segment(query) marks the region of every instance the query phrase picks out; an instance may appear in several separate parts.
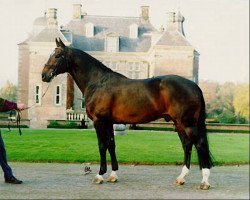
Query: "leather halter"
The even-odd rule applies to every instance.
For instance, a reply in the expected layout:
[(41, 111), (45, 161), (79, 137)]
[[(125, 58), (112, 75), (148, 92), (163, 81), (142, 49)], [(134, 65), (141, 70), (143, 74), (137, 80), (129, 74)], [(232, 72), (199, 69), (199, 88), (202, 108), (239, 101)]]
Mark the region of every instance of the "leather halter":
[(67, 57), (67, 47), (66, 47), (63, 49), (60, 47), (56, 47), (63, 50), (63, 53), (58, 59), (57, 64), (55, 65), (45, 64), (45, 66), (50, 67), (56, 66), (54, 70), (51, 72), (51, 76), (54, 77), (58, 75), (56, 72), (57, 72), (59, 68), (59, 64), (62, 63), (63, 59), (66, 63), (66, 67), (68, 71), (69, 69), (69, 63)]

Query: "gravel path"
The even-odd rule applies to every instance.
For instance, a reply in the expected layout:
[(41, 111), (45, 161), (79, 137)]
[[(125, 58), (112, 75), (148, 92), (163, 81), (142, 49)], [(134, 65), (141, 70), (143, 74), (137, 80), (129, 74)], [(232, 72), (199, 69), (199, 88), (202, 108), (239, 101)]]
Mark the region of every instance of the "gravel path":
[[(99, 186), (91, 182), (99, 168), (99, 165), (89, 165), (92, 171), (89, 175), (84, 175), (84, 164), (34, 163), (10, 163), (17, 178), (19, 178), (25, 182), (20, 185), (13, 185), (4, 183), (3, 174), (0, 174), (0, 199), (249, 199), (249, 165), (235, 166), (224, 166), (212, 168), (210, 179), (211, 188), (207, 191), (203, 191), (198, 188), (201, 180), (201, 171), (199, 171), (198, 166), (192, 166), (190, 173), (186, 180), (186, 184), (182, 186), (177, 186), (173, 183), (175, 179), (180, 173), (182, 166), (147, 166), (141, 165), (137, 166), (127, 165), (120, 165), (120, 169), (118, 173), (119, 180), (116, 184), (105, 182)], [(110, 165), (109, 167), (109, 173), (104, 176), (106, 180), (110, 172)]]

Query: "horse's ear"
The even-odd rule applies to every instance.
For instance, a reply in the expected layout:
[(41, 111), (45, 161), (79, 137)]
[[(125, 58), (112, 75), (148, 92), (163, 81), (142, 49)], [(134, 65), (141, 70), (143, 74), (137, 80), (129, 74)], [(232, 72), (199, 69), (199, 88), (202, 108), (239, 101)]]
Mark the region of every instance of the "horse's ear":
[(55, 41), (58, 48), (60, 45), (59, 41), (58, 41), (56, 37)]
[(65, 46), (65, 45), (59, 37), (59, 40), (60, 46), (64, 48)]

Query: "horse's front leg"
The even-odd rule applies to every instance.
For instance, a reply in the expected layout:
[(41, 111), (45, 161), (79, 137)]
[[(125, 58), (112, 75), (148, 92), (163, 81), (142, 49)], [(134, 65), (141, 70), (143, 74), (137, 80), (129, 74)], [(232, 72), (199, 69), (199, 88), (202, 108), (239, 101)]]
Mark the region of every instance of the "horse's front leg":
[(108, 149), (111, 159), (112, 171), (108, 179), (108, 182), (114, 183), (115, 182), (118, 180), (118, 176), (117, 176), (116, 172), (118, 169), (118, 164), (115, 151), (115, 141), (114, 137), (113, 124), (111, 124), (111, 127), (110, 125), (108, 130), (109, 136), (109, 140)]
[(98, 141), (99, 150), (100, 156), (100, 168), (99, 172), (95, 177), (93, 182), (100, 184), (103, 183), (103, 173), (104, 175), (107, 171), (106, 154), (107, 149), (108, 145), (108, 143), (107, 138), (108, 138), (107, 134), (107, 130), (105, 124), (105, 122), (99, 121), (95, 121), (94, 124), (94, 126), (96, 130)]

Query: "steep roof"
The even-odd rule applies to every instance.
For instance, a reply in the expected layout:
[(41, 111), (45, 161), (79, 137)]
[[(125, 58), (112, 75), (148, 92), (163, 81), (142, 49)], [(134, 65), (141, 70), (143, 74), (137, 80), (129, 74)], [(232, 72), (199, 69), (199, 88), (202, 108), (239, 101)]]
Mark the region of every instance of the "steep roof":
[[(105, 51), (105, 42), (106, 36), (111, 33), (119, 37), (119, 52), (146, 52), (150, 49), (152, 42), (152, 33), (159, 33), (152, 25), (150, 22), (142, 23), (140, 17), (99, 16), (91, 15), (84, 15), (82, 19), (78, 20), (71, 20), (61, 31), (56, 28), (52, 28), (45, 25), (46, 17), (40, 17), (35, 20), (33, 26), (41, 25), (46, 27), (39, 32), (34, 33), (27, 38), (24, 42), (19, 44), (26, 44), (29, 42), (54, 42), (56, 38), (61, 38), (63, 42), (68, 43), (72, 43), (73, 46), (84, 51)], [(184, 35), (177, 30), (169, 30), (167, 29), (156, 43), (156, 45), (177, 46), (192, 46), (187, 40)], [(86, 25), (93, 24), (94, 28), (94, 37), (86, 37)], [(130, 38), (130, 27), (136, 27), (138, 26), (138, 38)]]
[(34, 42), (55, 42), (55, 38), (59, 38), (59, 37), (64, 41), (62, 42), (67, 42), (67, 41), (64, 37), (62, 33), (58, 29), (54, 28), (53, 29), (51, 28), (46, 28), (43, 30), (37, 35), (30, 39), (32, 40), (29, 41)]
[[(86, 15), (80, 20), (72, 20), (64, 27), (71, 31), (73, 35), (73, 40), (72, 42), (74, 47), (79, 48), (84, 51), (104, 51), (105, 37), (107, 34), (112, 32), (119, 36), (120, 47), (119, 51), (126, 52), (143, 52), (148, 51), (151, 45), (151, 36), (145, 34), (148, 33), (154, 32), (157, 30), (149, 23), (142, 24), (139, 17), (123, 17), (101, 16), (96, 16)], [(86, 37), (86, 29), (85, 25), (91, 22), (94, 26), (94, 37)], [(134, 39), (130, 37), (130, 26), (134, 24), (138, 25), (138, 37)]]
[(23, 42), (19, 44), (24, 44), (30, 42), (55, 42), (55, 38), (59, 38), (59, 36), (64, 43), (68, 43), (67, 39), (64, 36), (61, 32), (61, 31), (56, 28), (46, 28), (41, 31), (41, 32), (36, 35), (32, 35), (27, 39)]
[(45, 26), (46, 27), (47, 26), (47, 22), (46, 15), (45, 16), (36, 18), (33, 23), (33, 26)]
[(182, 34), (177, 30), (173, 31), (167, 31), (169, 30), (165, 31), (163, 35), (161, 37), (156, 44), (156, 45), (160, 45), (175, 46), (192, 46)]

